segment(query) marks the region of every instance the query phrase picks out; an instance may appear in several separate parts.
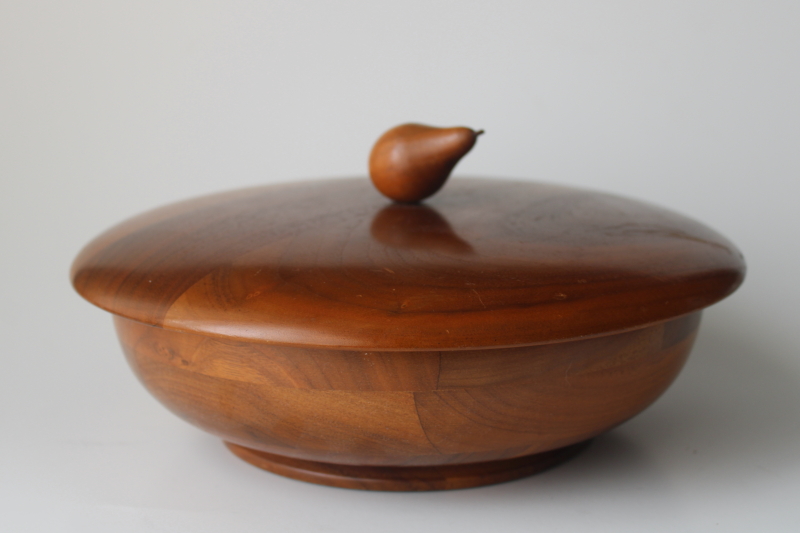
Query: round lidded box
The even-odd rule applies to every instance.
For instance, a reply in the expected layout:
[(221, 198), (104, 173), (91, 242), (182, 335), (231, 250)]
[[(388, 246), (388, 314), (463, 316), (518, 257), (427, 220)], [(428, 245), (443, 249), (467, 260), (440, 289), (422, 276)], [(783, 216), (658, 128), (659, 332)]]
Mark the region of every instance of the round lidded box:
[(284, 475), (330, 485), (385, 490), (419, 490), (476, 486), (524, 476), (571, 457), (588, 440), (640, 412), (666, 389), (682, 366), (694, 340), (701, 309), (729, 295), (743, 281), (742, 255), (724, 238), (699, 223), (660, 208), (611, 195), (537, 183), (459, 178), (424, 205), (390, 203), (360, 178), (261, 187), (220, 194), (168, 206), (131, 219), (101, 235), (81, 252), (73, 267), (73, 282), (80, 295), (113, 314), (127, 358), (143, 383), (164, 405), (194, 424), (223, 438), (237, 455), (254, 464)]

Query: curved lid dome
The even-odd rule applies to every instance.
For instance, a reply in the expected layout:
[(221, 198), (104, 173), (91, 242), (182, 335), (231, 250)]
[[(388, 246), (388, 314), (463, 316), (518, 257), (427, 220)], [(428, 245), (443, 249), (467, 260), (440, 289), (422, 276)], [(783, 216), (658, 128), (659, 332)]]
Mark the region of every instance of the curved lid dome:
[(91, 242), (76, 259), (72, 273), (74, 286), (87, 300), (115, 314), (160, 327), (246, 341), (366, 350), (439, 350), (539, 344), (632, 329), (699, 310), (727, 296), (740, 285), (745, 271), (742, 256), (729, 241), (700, 223), (655, 206), (612, 195), (540, 183), (458, 178), (423, 206), (389, 203), (362, 178), (266, 186), (214, 195), (164, 207), (125, 221)]

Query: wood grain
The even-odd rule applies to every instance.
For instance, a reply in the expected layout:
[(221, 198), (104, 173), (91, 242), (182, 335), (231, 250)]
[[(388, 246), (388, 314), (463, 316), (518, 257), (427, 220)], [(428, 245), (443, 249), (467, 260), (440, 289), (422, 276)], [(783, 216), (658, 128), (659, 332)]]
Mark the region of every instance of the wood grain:
[(369, 157), (369, 171), (372, 182), (379, 191), (389, 198), (398, 202), (416, 203), (433, 195), (441, 188), (460, 159), (471, 150), (482, 131), (477, 132), (465, 127), (438, 128), (419, 124), (403, 124), (387, 131), (375, 143)]
[(610, 195), (536, 183), (458, 178), (427, 204), (396, 211), (362, 178), (262, 187), (216, 195), (160, 209), (122, 223), (88, 245), (74, 262), (72, 275), (75, 288), (91, 302), (118, 315), (158, 327), (245, 342), (350, 350), (389, 351), (437, 351), (538, 345), (640, 328), (699, 310), (729, 295), (743, 280), (744, 265), (740, 252), (726, 239), (696, 221), (657, 207)]
[[(689, 354), (701, 316), (697, 313), (625, 333), (532, 347), (453, 351), (368, 352), (259, 344), (162, 329), (119, 317), (115, 321), (125, 354), (138, 377), (156, 398), (182, 418), (224, 439), (239, 456), (263, 468), (294, 477), (344, 487), (389, 490), (421, 490), (472, 486), (506, 480), (543, 469), (572, 455), (578, 448), (570, 448), (623, 422), (651, 404), (672, 382)], [(401, 467), (414, 467), (418, 470), (398, 471)]]
[(284, 456), (278, 456), (229, 443), (225, 445), (238, 457), (258, 467), (287, 477), (318, 484), (352, 489), (394, 491), (422, 491), (462, 489), (505, 482), (538, 473), (570, 459), (582, 451), (591, 441), (587, 441), (553, 450), (512, 459), (477, 463), (428, 467), (384, 467), (344, 465), (300, 460)]
[(179, 203), (130, 219), (100, 236), (83, 250), (72, 267), (73, 286), (88, 300), (114, 313), (119, 337), (131, 367), (154, 396), (180, 417), (225, 440), (234, 453), (257, 466), (298, 479), (344, 487), (384, 490), (428, 490), (466, 487), (508, 480), (546, 468), (575, 455), (590, 439), (644, 410), (671, 384), (687, 357), (699, 326), (700, 310), (733, 292), (745, 276), (742, 256), (730, 242), (701, 224), (657, 207), (606, 194), (535, 183), (460, 179), (423, 206), (389, 204), (361, 178), (253, 188)]

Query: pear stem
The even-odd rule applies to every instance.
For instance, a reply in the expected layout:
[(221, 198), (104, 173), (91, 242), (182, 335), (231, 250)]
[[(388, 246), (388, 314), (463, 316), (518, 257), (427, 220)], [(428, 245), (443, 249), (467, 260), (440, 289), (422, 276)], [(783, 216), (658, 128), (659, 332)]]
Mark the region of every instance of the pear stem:
[(477, 131), (476, 130), (475, 135), (476, 137), (480, 135), (485, 133), (486, 132), (482, 129)]

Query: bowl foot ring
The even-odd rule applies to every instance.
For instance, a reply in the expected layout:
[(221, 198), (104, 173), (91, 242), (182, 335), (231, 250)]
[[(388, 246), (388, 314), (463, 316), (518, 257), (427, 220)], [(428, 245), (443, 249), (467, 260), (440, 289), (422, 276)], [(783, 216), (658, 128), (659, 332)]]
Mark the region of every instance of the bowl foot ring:
[(238, 457), (251, 464), (279, 475), (312, 483), (352, 489), (392, 491), (418, 491), (460, 489), (500, 483), (528, 476), (548, 469), (570, 459), (587, 447), (590, 440), (558, 449), (511, 459), (478, 463), (434, 466), (389, 467), (344, 465), (303, 460), (272, 454), (225, 442), (226, 446)]

